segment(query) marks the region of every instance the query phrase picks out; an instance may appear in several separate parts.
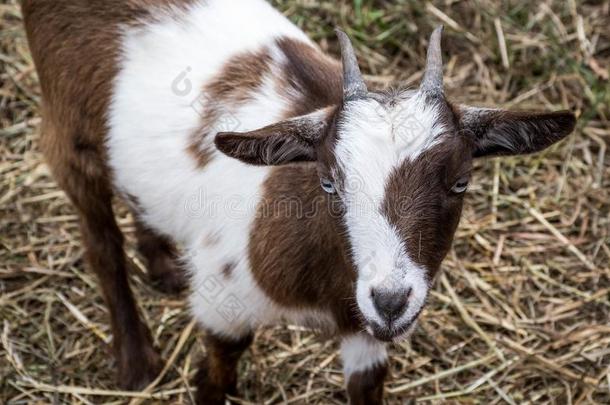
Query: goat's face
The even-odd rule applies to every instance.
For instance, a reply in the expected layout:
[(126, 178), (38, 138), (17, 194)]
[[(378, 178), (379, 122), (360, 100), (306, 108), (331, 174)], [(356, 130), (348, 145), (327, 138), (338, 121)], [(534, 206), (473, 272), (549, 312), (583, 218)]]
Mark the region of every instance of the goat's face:
[(455, 114), (442, 96), (430, 98), (425, 92), (399, 92), (392, 94), (369, 93), (365, 98), (345, 101), (317, 152), (319, 171), (323, 190), (335, 194), (343, 207), (342, 213), (351, 251), (351, 257), (357, 271), (356, 301), (369, 330), (378, 338), (388, 340), (405, 334), (411, 327), (424, 306), (430, 284), (450, 246), (460, 216), (463, 198), (470, 176), (472, 156), (472, 142), (458, 131)]
[(418, 90), (389, 93), (369, 92), (361, 79), (349, 41), (343, 33), (339, 32), (344, 70), (344, 102), (339, 106), (332, 106), (247, 133), (221, 133), (216, 136), (216, 146), (228, 155), (249, 163), (273, 165), (297, 161), (316, 161), (322, 189), (342, 205), (341, 214), (356, 275), (354, 295), (367, 330), (380, 340), (395, 340), (409, 333), (424, 306), (431, 283), (450, 246), (460, 216), (464, 193), (468, 185), (473, 158), (492, 155), (511, 155), (536, 152), (548, 147), (571, 132), (575, 123), (574, 115), (567, 112), (533, 114), (451, 105), (443, 96), (440, 60), (440, 28), (431, 36), (426, 74)]

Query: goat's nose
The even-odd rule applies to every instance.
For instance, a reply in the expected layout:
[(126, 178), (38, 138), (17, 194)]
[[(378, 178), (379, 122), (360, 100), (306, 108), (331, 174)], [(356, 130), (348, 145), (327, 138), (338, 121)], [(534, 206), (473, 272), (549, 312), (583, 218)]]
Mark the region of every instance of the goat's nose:
[(371, 290), (371, 294), (375, 308), (382, 317), (389, 323), (396, 320), (403, 314), (407, 307), (408, 299), (411, 292), (411, 288), (402, 288), (397, 290), (375, 289)]

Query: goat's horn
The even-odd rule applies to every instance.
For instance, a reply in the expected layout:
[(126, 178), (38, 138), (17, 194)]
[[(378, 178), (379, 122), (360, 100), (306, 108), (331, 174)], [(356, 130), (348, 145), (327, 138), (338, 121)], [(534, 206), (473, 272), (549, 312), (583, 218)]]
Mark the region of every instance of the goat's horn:
[(343, 86), (344, 98), (345, 100), (350, 99), (365, 97), (368, 93), (366, 85), (362, 77), (354, 51), (350, 40), (346, 33), (337, 28), (335, 31), (338, 38), (341, 50), (341, 54), (343, 69)]
[(428, 44), (426, 65), (424, 75), (419, 89), (433, 93), (438, 93), (443, 91), (443, 72), (441, 46), (441, 36), (443, 29), (443, 25), (439, 25), (432, 33)]

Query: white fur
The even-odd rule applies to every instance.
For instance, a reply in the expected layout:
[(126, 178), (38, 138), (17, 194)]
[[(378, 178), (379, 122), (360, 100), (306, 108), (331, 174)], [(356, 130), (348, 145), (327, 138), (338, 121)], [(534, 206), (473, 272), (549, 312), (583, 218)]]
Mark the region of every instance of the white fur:
[(385, 323), (375, 309), (370, 292), (375, 288), (394, 289), (412, 288), (411, 297), (406, 311), (394, 324), (398, 326), (413, 321), (423, 306), (428, 293), (427, 271), (416, 264), (411, 259), (416, 252), (407, 252), (398, 233), (381, 212), (381, 208), (388, 179), (393, 170), (407, 159), (414, 160), (424, 151), (437, 143), (444, 129), (439, 123), (438, 111), (434, 105), (427, 104), (421, 93), (407, 93), (401, 102), (389, 107), (382, 105), (372, 98), (348, 102), (339, 129), (339, 140), (334, 151), (346, 183), (342, 197), (347, 207), (345, 217), (353, 255), (359, 272), (357, 284), (357, 302), (365, 318), (381, 325)]
[(366, 334), (358, 334), (344, 338), (341, 343), (341, 355), (343, 362), (343, 367), (346, 380), (354, 373), (364, 371), (376, 365), (387, 362), (387, 353), (385, 344), (375, 340)]
[[(137, 198), (144, 211), (143, 220), (154, 229), (170, 236), (181, 243), (187, 252), (184, 260), (192, 278), (191, 308), (195, 316), (203, 326), (217, 333), (238, 336), (257, 324), (280, 318), (308, 322), (311, 317), (325, 323), (329, 317), (325, 314), (312, 314), (283, 311), (271, 303), (257, 286), (250, 273), (247, 253), (248, 237), (257, 205), (261, 197), (261, 186), (269, 172), (270, 168), (250, 166), (216, 152), (205, 170), (197, 169), (195, 160), (185, 154), (192, 135), (201, 122), (198, 100), (206, 101), (199, 92), (229, 58), (239, 53), (273, 46), (276, 37), (286, 36), (310, 43), (303, 33), (263, 0), (208, 0), (197, 3), (177, 18), (162, 16), (140, 28), (125, 27), (123, 37), (123, 56), (120, 72), (116, 80), (109, 116), (110, 129), (108, 143), (109, 159), (118, 189)], [(276, 93), (272, 80), (273, 71), (252, 101), (225, 112), (228, 118), (236, 119), (239, 131), (252, 130), (275, 122), (290, 106), (286, 95)], [(229, 262), (236, 263), (230, 283), (222, 279), (221, 268)], [(208, 134), (201, 146), (210, 146), (215, 134)], [(204, 242), (214, 235), (221, 237), (215, 245)]]

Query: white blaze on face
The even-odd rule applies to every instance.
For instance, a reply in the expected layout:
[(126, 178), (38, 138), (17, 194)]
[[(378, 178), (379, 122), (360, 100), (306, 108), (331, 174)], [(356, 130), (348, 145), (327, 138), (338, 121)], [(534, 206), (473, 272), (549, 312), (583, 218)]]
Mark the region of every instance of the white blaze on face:
[(375, 309), (371, 296), (371, 290), (375, 288), (394, 290), (412, 288), (407, 310), (395, 324), (397, 326), (410, 321), (420, 312), (428, 293), (427, 271), (414, 263), (398, 232), (381, 211), (388, 179), (393, 170), (406, 160), (414, 160), (417, 156), (437, 142), (438, 136), (444, 129), (439, 123), (437, 106), (425, 103), (425, 97), (418, 93), (402, 94), (400, 101), (393, 104), (383, 105), (373, 99), (354, 100), (346, 103), (338, 129), (338, 141), (334, 151), (343, 180), (344, 186), (338, 191), (346, 207), (345, 220), (354, 260), (358, 270), (357, 291), (357, 302), (361, 311), (366, 318), (382, 325), (386, 324)]

